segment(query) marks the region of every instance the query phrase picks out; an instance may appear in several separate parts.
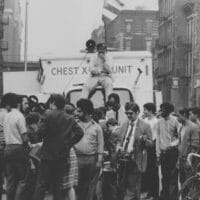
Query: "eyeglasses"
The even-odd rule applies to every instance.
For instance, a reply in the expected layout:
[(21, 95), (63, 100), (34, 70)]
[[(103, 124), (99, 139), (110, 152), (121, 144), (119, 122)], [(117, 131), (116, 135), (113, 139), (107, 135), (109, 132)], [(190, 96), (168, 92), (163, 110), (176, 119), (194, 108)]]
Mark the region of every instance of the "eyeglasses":
[(135, 112), (125, 112), (126, 115), (131, 115)]

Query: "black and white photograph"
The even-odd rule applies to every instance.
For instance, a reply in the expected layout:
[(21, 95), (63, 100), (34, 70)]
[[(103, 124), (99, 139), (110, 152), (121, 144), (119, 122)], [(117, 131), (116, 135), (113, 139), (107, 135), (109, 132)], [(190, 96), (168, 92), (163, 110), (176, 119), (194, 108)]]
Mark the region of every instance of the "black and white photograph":
[(0, 200), (200, 200), (200, 0), (0, 0)]

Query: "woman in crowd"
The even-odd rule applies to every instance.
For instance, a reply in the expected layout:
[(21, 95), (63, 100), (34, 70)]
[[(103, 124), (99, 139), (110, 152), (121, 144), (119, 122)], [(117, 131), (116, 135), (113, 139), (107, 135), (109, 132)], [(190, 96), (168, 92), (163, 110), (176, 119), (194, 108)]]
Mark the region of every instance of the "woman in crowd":
[[(71, 200), (75, 200), (76, 198), (74, 186), (75, 188), (78, 184), (78, 163), (76, 155), (73, 146), (70, 150), (69, 157), (67, 165), (66, 171), (63, 177), (62, 184), (61, 186), (64, 192), (65, 199)], [(72, 116), (74, 116), (75, 106), (72, 104), (67, 104), (66, 103), (65, 108), (66, 113)]]

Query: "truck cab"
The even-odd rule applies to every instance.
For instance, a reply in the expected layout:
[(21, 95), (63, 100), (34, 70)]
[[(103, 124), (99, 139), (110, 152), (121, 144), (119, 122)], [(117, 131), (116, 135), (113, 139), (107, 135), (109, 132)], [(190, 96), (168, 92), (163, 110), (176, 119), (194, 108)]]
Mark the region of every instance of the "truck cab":
[[(90, 98), (94, 105), (94, 107), (100, 107), (105, 105), (106, 101), (105, 93), (103, 89), (101, 87), (97, 87), (95, 91), (90, 95)], [(113, 91), (113, 93), (117, 93), (119, 95), (120, 99), (122, 105), (125, 105), (126, 102), (134, 101), (133, 95), (132, 94), (130, 90), (126, 88), (114, 88)], [(72, 102), (70, 103), (76, 104), (76, 103), (79, 99), (81, 95), (82, 90), (81, 86), (80, 88), (70, 90), (67, 94), (66, 97), (67, 102)]]

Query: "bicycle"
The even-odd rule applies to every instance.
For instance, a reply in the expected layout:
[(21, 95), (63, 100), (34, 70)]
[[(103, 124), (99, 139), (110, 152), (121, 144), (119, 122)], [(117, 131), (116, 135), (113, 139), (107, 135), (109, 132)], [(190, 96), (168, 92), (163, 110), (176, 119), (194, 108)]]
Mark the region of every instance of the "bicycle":
[(194, 170), (195, 174), (186, 180), (183, 184), (179, 192), (179, 199), (184, 200), (200, 200), (200, 164), (199, 162), (195, 168), (194, 167), (192, 162), (192, 158), (197, 157), (195, 158), (200, 158), (200, 155), (196, 153), (190, 153), (187, 158), (187, 161), (190, 166), (191, 166), (192, 170)]

